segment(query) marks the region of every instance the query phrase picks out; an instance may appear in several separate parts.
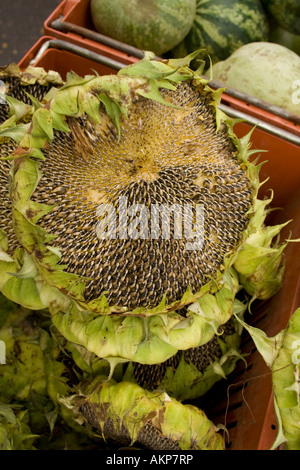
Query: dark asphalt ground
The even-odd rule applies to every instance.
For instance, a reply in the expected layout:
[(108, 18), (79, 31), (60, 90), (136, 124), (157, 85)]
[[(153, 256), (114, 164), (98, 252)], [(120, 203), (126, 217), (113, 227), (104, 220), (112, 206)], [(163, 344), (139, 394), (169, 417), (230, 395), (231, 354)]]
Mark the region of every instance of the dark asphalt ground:
[(61, 3), (61, 0), (0, 0), (0, 66), (6, 65), (13, 62), (18, 63), (41, 36), (43, 36), (43, 26), (44, 22), (55, 8)]

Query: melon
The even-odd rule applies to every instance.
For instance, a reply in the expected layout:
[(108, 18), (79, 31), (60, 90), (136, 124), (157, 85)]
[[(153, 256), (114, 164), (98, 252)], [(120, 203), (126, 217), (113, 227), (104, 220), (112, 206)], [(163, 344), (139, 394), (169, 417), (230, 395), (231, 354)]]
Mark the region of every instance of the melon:
[(273, 105), (278, 106), (296, 114), (300, 115), (300, 57), (295, 53), (289, 49), (281, 45), (268, 42), (255, 42), (243, 46), (237, 50), (228, 58), (213, 65), (211, 69), (206, 72), (207, 77), (212, 71), (212, 78), (217, 81), (225, 85), (251, 95)]
[(192, 26), (189, 32), (182, 42), (172, 50), (172, 56), (178, 58), (183, 57), (196, 50), (201, 49), (206, 49), (202, 57), (209, 55), (213, 63), (223, 60), (230, 56), (237, 49), (247, 43), (257, 41), (267, 41), (269, 34), (269, 24), (264, 10), (259, 0), (197, 0), (196, 15)]
[(290, 32), (284, 29), (279, 26), (275, 26), (271, 29), (269, 41), (275, 43), (280, 44), (290, 49), (300, 55), (300, 34), (297, 35)]
[(175, 47), (187, 34), (192, 26), (196, 10), (196, 0), (91, 0), (90, 4), (90, 8), (92, 20), (97, 31), (107, 36), (145, 51), (151, 51), (160, 56)]
[(262, 0), (262, 3), (265, 8), (266, 12), (276, 21), (278, 25), (290, 32), (294, 34), (300, 34), (300, 0)]

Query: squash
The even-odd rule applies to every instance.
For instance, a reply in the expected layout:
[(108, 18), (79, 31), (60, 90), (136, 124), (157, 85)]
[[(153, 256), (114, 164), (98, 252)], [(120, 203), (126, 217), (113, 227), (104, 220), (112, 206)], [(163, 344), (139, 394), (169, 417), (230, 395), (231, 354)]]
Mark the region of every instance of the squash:
[(151, 51), (160, 56), (174, 47), (184, 38), (191, 28), (195, 16), (196, 6), (196, 0), (91, 0), (90, 7), (92, 20), (97, 31), (105, 35), (145, 51)]
[[(295, 53), (289, 49), (281, 45), (268, 42), (257, 42), (244, 45), (236, 51), (228, 58), (224, 61), (220, 61), (212, 66), (212, 75), (213, 79), (225, 85), (247, 93), (269, 103), (280, 107), (300, 116), (300, 57)], [(206, 75), (210, 76), (210, 72), (207, 70)]]

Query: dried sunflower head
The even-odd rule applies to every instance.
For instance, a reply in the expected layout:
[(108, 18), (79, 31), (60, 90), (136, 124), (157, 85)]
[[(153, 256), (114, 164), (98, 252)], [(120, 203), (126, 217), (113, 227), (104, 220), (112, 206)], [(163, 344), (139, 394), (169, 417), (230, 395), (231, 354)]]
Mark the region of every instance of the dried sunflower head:
[[(258, 200), (259, 166), (249, 162), (251, 133), (239, 140), (233, 132), (234, 122), (221, 112), (218, 106), (222, 90), (213, 91), (199, 73), (187, 67), (194, 55), (182, 60), (156, 61), (146, 54), (145, 59), (120, 71), (117, 75), (100, 77), (93, 75), (82, 78), (70, 72), (64, 85), (53, 89), (41, 101), (31, 97), (32, 106), (16, 101), (10, 101), (10, 111), (0, 128), (0, 146), (3, 165), (10, 165), (0, 173), (5, 186), (1, 209), (0, 290), (9, 299), (31, 309), (49, 309), (52, 323), (67, 341), (69, 349), (87, 375), (88, 386), (82, 384), (80, 394), (65, 400), (66, 405), (105, 437), (157, 448), (221, 448), (223, 443), (203, 413), (183, 406), (176, 401), (198, 397), (207, 391), (215, 381), (229, 374), (239, 356), (240, 330), (236, 319), (243, 315), (245, 305), (240, 302), (241, 288), (253, 298), (268, 298), (278, 290), (283, 272), (282, 253), (285, 246), (272, 242), (282, 226), (266, 227), (265, 220), (271, 200)], [(114, 366), (127, 363), (123, 376), (118, 366), (118, 384), (107, 378), (116, 377)], [(181, 420), (180, 436), (173, 434), (174, 423), (179, 415)], [(111, 370), (101, 379), (103, 358), (110, 364)], [(115, 412), (121, 391), (124, 408)], [(120, 434), (120, 423), (125, 409), (127, 419)], [(95, 362), (88, 377), (89, 363), (95, 357), (101, 361)], [(138, 424), (147, 421), (147, 425), (137, 434)], [(202, 441), (208, 428), (210, 439)], [(91, 381), (95, 373), (100, 374), (96, 382)], [(104, 411), (109, 413), (109, 420), (103, 419)], [(142, 418), (137, 424), (135, 412)], [(195, 425), (189, 435), (191, 421)], [(132, 405), (132, 396), (139, 400)]]
[[(250, 238), (259, 230), (264, 232), (265, 202), (257, 199), (259, 167), (249, 162), (250, 134), (240, 141), (233, 132), (233, 122), (219, 110), (218, 105), (222, 90), (212, 91), (201, 75), (187, 67), (191, 56), (184, 60), (156, 61), (147, 55), (142, 61), (121, 70), (118, 75), (80, 77), (69, 73), (66, 84), (33, 113), (30, 130), (24, 131), (18, 147), (11, 155), (14, 160), (12, 175), (11, 196), (14, 231), (23, 250), (11, 259), (10, 270), (2, 264), (5, 273), (2, 289), (8, 297), (15, 299), (15, 287), (32, 281), (32, 298), (51, 310), (53, 323), (69, 340), (112, 362), (121, 360), (153, 364), (163, 362), (181, 350), (200, 346), (210, 340), (220, 326), (229, 320), (233, 312), (236, 295), (240, 288), (239, 257)], [(243, 274), (252, 289), (256, 279)]]
[(84, 425), (87, 421), (90, 431), (95, 434), (104, 436), (108, 443), (124, 447), (133, 445), (139, 449), (166, 450), (176, 451), (181, 450), (224, 450), (224, 439), (213, 423), (208, 419), (203, 411), (193, 405), (184, 405), (178, 401), (169, 397), (165, 392), (147, 391), (135, 384), (124, 381), (118, 383), (111, 379), (107, 381), (107, 377), (99, 376), (88, 384), (79, 384), (78, 393), (63, 401), (66, 407), (73, 410), (74, 414)]
[(12, 254), (19, 244), (13, 226), (11, 213), (10, 180), (11, 162), (9, 159), (10, 154), (14, 151), (20, 138), (30, 127), (30, 120), (35, 110), (36, 106), (40, 106), (45, 95), (50, 91), (53, 86), (61, 86), (63, 82), (57, 72), (50, 72), (48, 73), (41, 68), (29, 66), (22, 72), (17, 64), (11, 64), (4, 67), (0, 67), (0, 122), (1, 129), (0, 134), (0, 213), (0, 247), (3, 246), (8, 252)]

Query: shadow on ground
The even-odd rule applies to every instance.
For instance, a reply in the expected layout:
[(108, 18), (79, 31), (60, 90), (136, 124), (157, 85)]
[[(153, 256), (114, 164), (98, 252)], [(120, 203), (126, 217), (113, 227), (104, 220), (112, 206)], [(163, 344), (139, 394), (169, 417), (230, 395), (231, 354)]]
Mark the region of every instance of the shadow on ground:
[(61, 3), (61, 0), (0, 0), (0, 66), (6, 65), (13, 62), (19, 62), (40, 37), (44, 35), (43, 30), (43, 26), (44, 22), (55, 8)]

